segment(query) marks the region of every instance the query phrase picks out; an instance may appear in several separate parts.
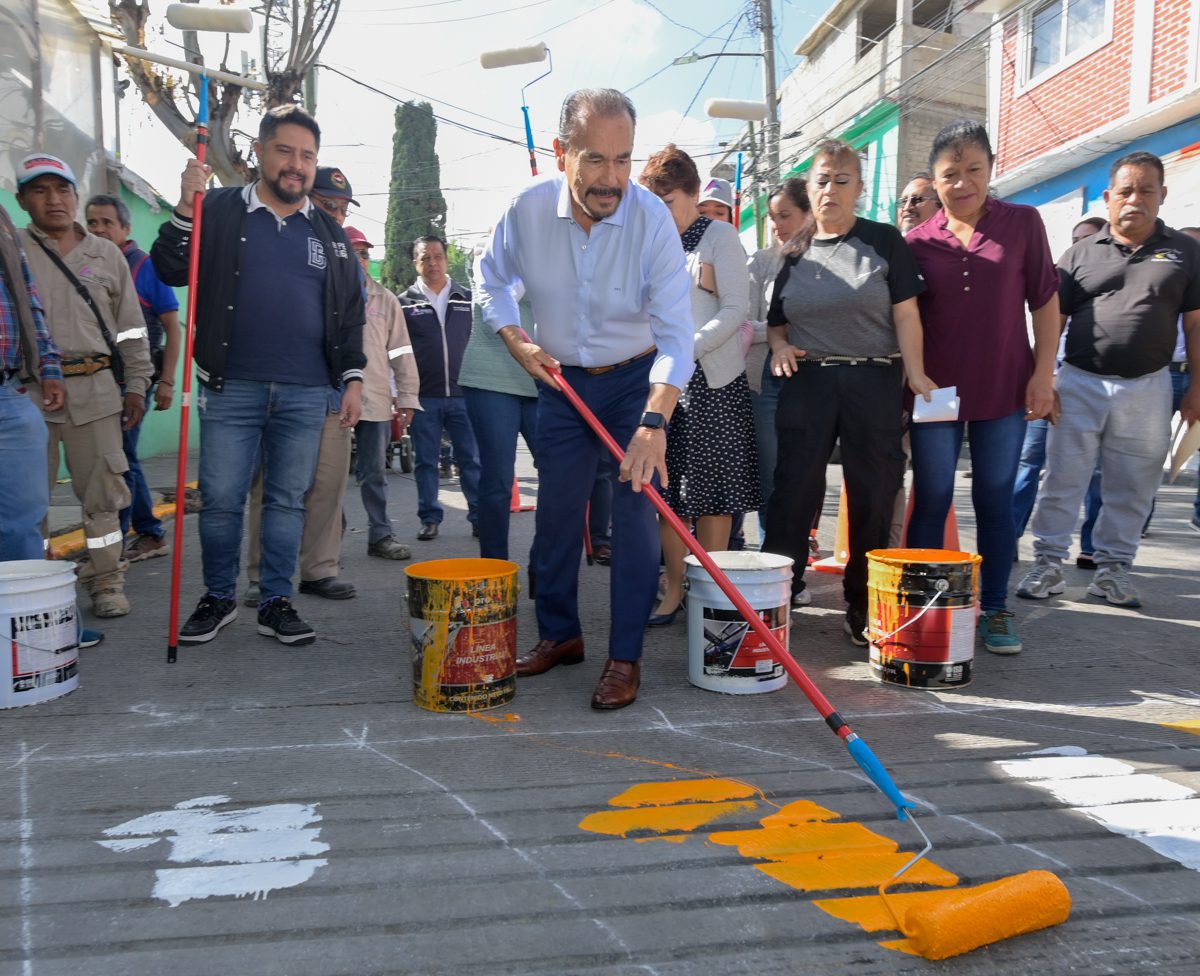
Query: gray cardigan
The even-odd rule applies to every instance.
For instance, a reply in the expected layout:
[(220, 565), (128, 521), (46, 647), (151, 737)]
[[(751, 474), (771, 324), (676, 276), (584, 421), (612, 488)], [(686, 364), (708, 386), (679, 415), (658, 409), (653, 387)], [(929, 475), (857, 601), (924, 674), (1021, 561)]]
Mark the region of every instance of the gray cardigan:
[[(691, 293), (693, 317), (697, 325), (694, 341), (695, 358), (702, 367), (709, 388), (721, 388), (736, 379), (746, 368), (740, 333), (741, 324), (747, 320), (750, 306), (747, 259), (737, 233), (731, 224), (713, 221), (705, 231), (696, 249), (686, 255), (687, 267), (693, 282)], [(716, 282), (716, 295), (699, 288), (701, 263), (713, 265)]]

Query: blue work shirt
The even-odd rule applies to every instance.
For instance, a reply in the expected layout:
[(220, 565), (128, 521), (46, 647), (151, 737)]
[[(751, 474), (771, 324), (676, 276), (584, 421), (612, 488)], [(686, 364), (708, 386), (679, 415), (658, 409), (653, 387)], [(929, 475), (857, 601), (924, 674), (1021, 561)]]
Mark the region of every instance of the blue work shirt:
[(691, 305), (691, 278), (687, 271), (680, 236), (664, 203), (650, 191), (629, 181), (616, 212), (585, 231), (573, 218), (570, 190), (565, 175), (560, 174), (533, 183), (517, 195), (497, 225), (480, 263), (482, 282), (480, 302), (485, 322), (495, 331), (521, 322), (513, 291), (522, 283), (535, 320), (533, 341), (564, 365), (595, 367), (612, 365), (632, 358), (654, 346), (658, 351), (650, 372), (650, 383), (665, 383), (683, 390), (694, 369), (693, 341), (695, 330)]

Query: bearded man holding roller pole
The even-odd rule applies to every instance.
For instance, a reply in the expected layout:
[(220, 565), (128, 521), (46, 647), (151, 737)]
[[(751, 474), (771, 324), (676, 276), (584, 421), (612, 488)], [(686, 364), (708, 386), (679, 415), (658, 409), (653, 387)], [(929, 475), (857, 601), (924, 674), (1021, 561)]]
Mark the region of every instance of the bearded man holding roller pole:
[[(548, 370), (559, 370), (620, 444), (628, 444), (614, 495), (610, 655), (590, 703), (596, 709), (618, 709), (636, 700), (644, 630), (655, 599), (660, 549), (654, 509), (640, 489), (657, 477), (667, 483), (665, 426), (693, 370), (693, 323), (688, 275), (678, 234), (668, 210), (656, 196), (630, 180), (636, 111), (627, 97), (613, 89), (586, 89), (570, 94), (563, 104), (555, 147), (559, 175), (531, 184), (515, 198), (496, 226), (481, 263), (483, 316), (519, 363), (538, 381), (537, 451), (539, 460), (538, 543), (534, 557), (539, 641), (517, 659), (517, 674), (526, 677), (585, 660), (577, 594), (585, 510), (603, 447), (557, 387)], [(523, 332), (513, 293), (522, 284), (537, 324), (532, 339)]]

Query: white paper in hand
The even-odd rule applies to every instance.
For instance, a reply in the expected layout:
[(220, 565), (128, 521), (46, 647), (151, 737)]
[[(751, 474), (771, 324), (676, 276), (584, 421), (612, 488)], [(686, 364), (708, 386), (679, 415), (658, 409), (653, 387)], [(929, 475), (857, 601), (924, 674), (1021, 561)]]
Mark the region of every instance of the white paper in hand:
[(959, 414), (960, 402), (957, 396), (957, 386), (950, 386), (937, 389), (931, 392), (931, 399), (928, 403), (920, 394), (914, 398), (913, 422), (957, 421)]

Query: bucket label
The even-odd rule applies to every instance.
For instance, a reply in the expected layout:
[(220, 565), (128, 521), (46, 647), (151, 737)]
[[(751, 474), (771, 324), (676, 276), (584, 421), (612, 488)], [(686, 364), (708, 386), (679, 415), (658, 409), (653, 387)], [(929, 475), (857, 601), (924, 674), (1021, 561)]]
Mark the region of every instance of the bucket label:
[(77, 645), (78, 627), (75, 604), (72, 602), (55, 608), (10, 616), (10, 645), (13, 694), (26, 693), (72, 680), (77, 674)]
[[(784, 668), (763, 640), (742, 617), (738, 610), (704, 606), (702, 620), (705, 639), (704, 650), (704, 675), (738, 678), (756, 681), (771, 681), (783, 676)], [(788, 606), (758, 610), (760, 618), (771, 630), (778, 641), (786, 648), (788, 644)]]

